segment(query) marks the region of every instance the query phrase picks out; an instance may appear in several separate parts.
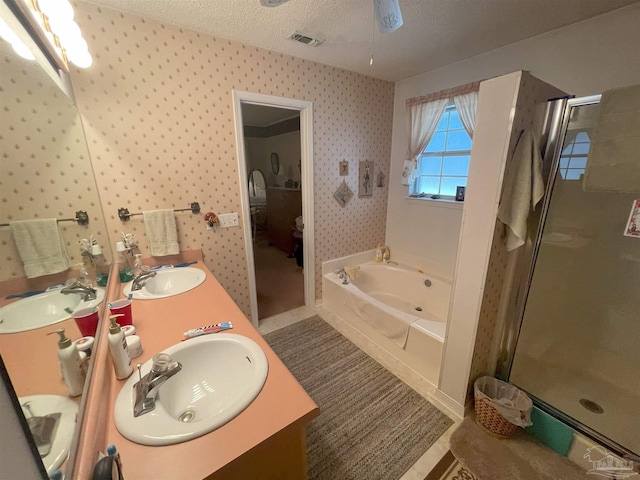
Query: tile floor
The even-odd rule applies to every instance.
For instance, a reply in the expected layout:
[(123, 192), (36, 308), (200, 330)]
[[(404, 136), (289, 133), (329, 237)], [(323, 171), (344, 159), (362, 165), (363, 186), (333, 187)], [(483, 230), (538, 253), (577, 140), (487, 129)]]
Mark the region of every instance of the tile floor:
[(453, 420), (454, 424), (443, 434), (399, 480), (424, 480), (427, 476), (449, 450), (449, 440), (451, 433), (458, 427), (460, 419), (433, 398), (435, 387), (414, 372), (347, 324), (341, 319), (323, 307), (315, 307), (303, 306), (286, 312), (260, 320), (259, 330), (262, 335), (266, 334), (317, 314), (348, 338), (360, 348), (379, 362), (386, 368), (436, 406)]

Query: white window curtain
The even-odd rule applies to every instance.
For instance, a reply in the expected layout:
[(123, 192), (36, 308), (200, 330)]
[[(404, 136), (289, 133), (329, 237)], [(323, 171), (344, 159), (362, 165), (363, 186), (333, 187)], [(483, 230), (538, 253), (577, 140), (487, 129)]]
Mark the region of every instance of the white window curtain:
[(474, 91), (466, 94), (453, 97), (453, 100), (460, 119), (465, 129), (471, 138), (473, 138), (473, 134), (475, 122), (475, 117), (477, 105), (478, 92)]
[(417, 166), (417, 158), (425, 149), (432, 137), (443, 114), (449, 102), (449, 98), (442, 98), (431, 102), (412, 105), (408, 106), (408, 122), (407, 129), (409, 134), (407, 155), (402, 173), (402, 184), (409, 186), (413, 180)]

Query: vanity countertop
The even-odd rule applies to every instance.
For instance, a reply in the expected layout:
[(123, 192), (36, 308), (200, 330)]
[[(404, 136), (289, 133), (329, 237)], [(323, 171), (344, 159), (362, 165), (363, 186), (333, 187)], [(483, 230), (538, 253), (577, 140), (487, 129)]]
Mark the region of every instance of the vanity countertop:
[[(319, 414), (318, 407), (275, 354), (210, 271), (204, 266), (201, 255), (199, 262), (191, 267), (202, 269), (207, 275), (205, 282), (196, 289), (171, 297), (153, 300), (134, 300), (132, 306), (134, 324), (141, 339), (144, 353), (132, 363), (144, 363), (156, 353), (181, 341), (183, 332), (196, 327), (228, 321), (232, 321), (233, 329), (229, 332), (250, 337), (265, 351), (269, 365), (267, 380), (260, 394), (242, 413), (225, 425), (201, 437), (179, 444), (155, 447), (139, 445), (124, 438), (116, 429), (113, 417), (113, 410), (116, 398), (126, 380), (116, 381), (110, 358), (105, 357), (106, 342), (101, 343), (100, 348), (110, 390), (104, 412), (94, 411), (86, 414), (88, 420), (100, 414), (103, 418), (96, 422), (87, 420), (83, 437), (90, 438), (94, 429), (99, 435), (104, 428), (104, 444), (98, 446), (103, 452), (108, 444), (116, 444), (121, 457), (125, 477), (133, 479), (202, 479), (208, 477), (284, 430), (297, 425), (304, 434), (304, 425)], [(97, 458), (97, 451), (90, 451), (90, 447), (84, 441), (75, 478), (91, 478), (87, 473)], [(105, 394), (93, 387), (89, 394), (92, 406), (94, 398)], [(117, 291), (108, 293), (111, 300), (122, 297), (120, 284)], [(107, 423), (103, 428), (98, 422), (103, 420)], [(100, 379), (94, 379), (99, 387)], [(102, 322), (105, 329), (108, 322)], [(225, 368), (219, 364), (216, 368)]]

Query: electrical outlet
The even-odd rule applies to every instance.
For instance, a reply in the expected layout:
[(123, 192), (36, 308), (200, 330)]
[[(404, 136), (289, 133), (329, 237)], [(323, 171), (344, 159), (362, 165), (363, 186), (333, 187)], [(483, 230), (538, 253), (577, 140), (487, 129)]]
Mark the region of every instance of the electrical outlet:
[(219, 228), (226, 228), (240, 225), (239, 224), (239, 219), (237, 213), (230, 213), (226, 214), (218, 214), (219, 224)]

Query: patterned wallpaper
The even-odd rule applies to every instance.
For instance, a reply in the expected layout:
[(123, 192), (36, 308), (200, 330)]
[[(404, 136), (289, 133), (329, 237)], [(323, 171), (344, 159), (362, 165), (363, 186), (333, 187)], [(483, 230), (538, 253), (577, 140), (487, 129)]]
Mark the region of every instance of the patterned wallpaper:
[[(197, 200), (205, 211), (240, 213), (239, 191), (232, 100), (232, 89), (306, 100), (314, 104), (314, 181), (316, 298), (321, 298), (321, 261), (369, 249), (379, 241), (383, 241), (386, 221), (387, 187), (375, 189), (373, 198), (355, 198), (343, 209), (332, 196), (344, 177), (339, 177), (338, 160), (350, 161), (350, 175), (345, 179), (355, 191), (358, 161), (368, 159), (388, 177), (393, 107), (393, 84), (351, 72), (214, 37), (141, 17), (81, 2), (76, 6), (76, 19), (84, 32), (95, 62), (89, 70), (71, 70), (72, 81), (86, 129), (87, 138), (112, 246), (123, 229), (137, 234), (147, 254), (141, 217), (134, 217), (124, 226), (117, 217), (117, 208), (126, 206), (132, 212), (161, 208), (184, 207)], [(245, 313), (249, 312), (248, 284), (242, 228), (232, 228), (206, 232), (202, 218), (188, 212), (177, 214), (180, 249), (202, 248), (207, 265)]]
[[(76, 108), (39, 66), (37, 62), (24, 60), (16, 55), (7, 42), (0, 40), (0, 105), (1, 112), (0, 129), (0, 223), (37, 218), (74, 218), (76, 210), (86, 210), (90, 217), (88, 226), (81, 226), (74, 222), (63, 222), (59, 224), (72, 264), (82, 262), (77, 241), (92, 234), (102, 245), (109, 245), (104, 220), (81, 124)], [(24, 277), (24, 270), (9, 227), (0, 227), (0, 281)]]
[[(505, 240), (505, 226), (498, 219), (496, 222), (487, 272), (470, 374), (469, 393), (476, 379), (483, 375), (494, 375), (494, 353), (502, 334), (503, 325), (500, 299), (503, 292), (506, 272), (510, 253), (506, 251)], [(518, 92), (518, 98), (512, 126), (512, 131), (505, 170), (505, 175), (517, 144), (520, 133), (523, 129), (531, 129), (539, 135), (541, 131), (540, 112), (536, 107), (546, 103), (547, 99), (561, 96), (565, 93), (523, 71), (523, 73)]]

